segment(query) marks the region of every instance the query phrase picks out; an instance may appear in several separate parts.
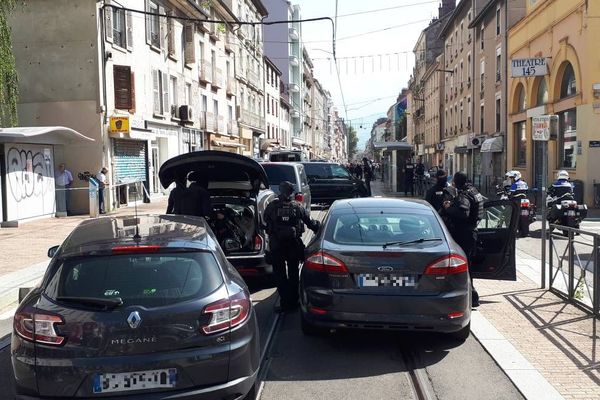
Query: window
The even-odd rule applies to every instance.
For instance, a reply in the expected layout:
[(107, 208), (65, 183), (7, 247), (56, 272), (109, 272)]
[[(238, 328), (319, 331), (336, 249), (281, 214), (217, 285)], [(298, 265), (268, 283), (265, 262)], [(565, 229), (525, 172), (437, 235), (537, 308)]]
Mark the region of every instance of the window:
[(134, 107), (134, 83), (133, 74), (129, 66), (122, 66), (114, 65), (113, 68), (114, 92), (115, 102), (115, 109), (132, 110)]
[(496, 115), (495, 122), (495, 131), (500, 133), (501, 129), (501, 100), (500, 98), (496, 98), (496, 104), (495, 117)]
[(335, 179), (350, 179), (350, 175), (348, 171), (344, 167), (339, 165), (333, 164), (332, 166), (331, 164), (331, 169), (332, 177)]
[(567, 97), (571, 96), (576, 94), (576, 80), (573, 68), (571, 64), (567, 62), (567, 65), (564, 70), (563, 75), (561, 82), (561, 88), (560, 97), (561, 99)]
[(208, 104), (207, 97), (206, 95), (202, 95), (201, 100), (202, 98), (201, 107), (201, 111), (205, 112), (208, 111)]
[(233, 123), (234, 118), (233, 113), (233, 108), (230, 104), (228, 107), (228, 121), (231, 123)]
[(545, 78), (541, 78), (539, 84), (538, 84), (536, 100), (537, 100), (536, 105), (539, 106), (547, 103), (548, 101), (548, 92)]
[(576, 109), (571, 109), (558, 114), (559, 120), (559, 143), (558, 147), (559, 155), (559, 168), (576, 169), (577, 141), (577, 120)]
[(516, 164), (520, 166), (526, 166), (527, 144), (526, 121), (522, 121), (514, 124), (515, 144), (515, 152), (516, 150), (515, 158)]
[(112, 17), (113, 43), (123, 48), (125, 48), (127, 44), (126, 41), (126, 32), (125, 11), (116, 7), (112, 7)]
[[(147, 15), (146, 18), (147, 40), (152, 46), (159, 48), (161, 47), (160, 18), (156, 15)], [(150, 14), (161, 14), (165, 11), (155, 3), (151, 1), (147, 1), (147, 9)]]
[(472, 115), (471, 106), (471, 97), (468, 97), (467, 100), (467, 116), (468, 114), (467, 121), (467, 128), (470, 129), (471, 127), (471, 119)]
[(177, 78), (171, 75), (170, 80), (169, 101), (171, 105), (176, 106), (178, 103)]
[(519, 85), (518, 90), (517, 88), (518, 96), (517, 112), (522, 112), (526, 110), (527, 106), (526, 101), (527, 103), (525, 90), (523, 86), (524, 85)]
[(496, 51), (496, 82), (500, 82), (502, 77), (501, 70), (502, 66), (501, 57), (501, 48), (497, 48)]
[(270, 95), (267, 94), (267, 114), (270, 114), (270, 104), (269, 99)]
[(162, 115), (166, 113), (168, 109), (169, 103), (169, 94), (168, 81), (169, 83), (168, 75), (164, 72), (159, 71), (161, 70), (152, 69), (153, 91), (153, 110), (154, 114), (158, 115)]
[(296, 183), (296, 177), (294, 167), (293, 165), (269, 164), (264, 164), (263, 167), (267, 175), (269, 181), (269, 185), (276, 186), (285, 181)]
[(484, 50), (484, 40), (485, 29), (483, 24), (480, 29), (480, 49), (483, 50)]
[(484, 121), (485, 109), (484, 104), (481, 104), (480, 107), (480, 133), (484, 134)]
[(496, 36), (499, 36), (501, 33), (501, 11), (499, 6), (496, 11)]
[(485, 77), (485, 60), (481, 60), (480, 67), (480, 91), (482, 92), (484, 91), (485, 83), (484, 81)]
[(191, 105), (192, 103), (192, 85), (188, 83), (186, 85), (186, 104)]
[(217, 120), (219, 113), (219, 109), (218, 100), (213, 100), (213, 112), (215, 117), (215, 121)]

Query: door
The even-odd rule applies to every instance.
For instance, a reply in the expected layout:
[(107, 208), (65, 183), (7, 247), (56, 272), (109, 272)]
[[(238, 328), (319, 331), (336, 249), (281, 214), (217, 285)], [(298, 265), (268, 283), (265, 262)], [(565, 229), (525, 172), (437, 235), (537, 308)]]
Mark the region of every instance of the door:
[(303, 166), (298, 164), (298, 171), (300, 183), (300, 191), (304, 198), (303, 204), (310, 213), (310, 207), (312, 199), (311, 196), (311, 191), (309, 186), (307, 177)]
[(503, 200), (486, 202), (484, 206), (484, 216), (478, 225), (478, 232), (477, 249), (470, 270), (472, 278), (516, 281), (516, 237), (519, 214), (517, 206), (512, 201)]
[(153, 193), (159, 193), (160, 189), (160, 182), (158, 177), (159, 165), (159, 152), (158, 147), (153, 146), (152, 149), (152, 171)]
[(335, 198), (350, 198), (354, 197), (354, 192), (357, 190), (356, 183), (352, 178), (348, 170), (342, 166), (336, 164), (332, 164), (331, 167), (332, 184), (331, 188), (334, 194)]
[(328, 164), (316, 163), (307, 163), (303, 164), (307, 175), (312, 197), (312, 201), (316, 203), (321, 202), (328, 198), (328, 191), (332, 191), (329, 187), (330, 181), (330, 167)]

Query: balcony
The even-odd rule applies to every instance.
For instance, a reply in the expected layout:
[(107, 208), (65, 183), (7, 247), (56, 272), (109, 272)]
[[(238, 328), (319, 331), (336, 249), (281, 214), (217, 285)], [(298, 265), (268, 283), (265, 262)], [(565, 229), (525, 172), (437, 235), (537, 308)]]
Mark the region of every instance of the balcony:
[(221, 33), (219, 29), (219, 24), (215, 23), (210, 23), (209, 26), (209, 36), (211, 40), (215, 41), (220, 40), (221, 36)]
[(211, 83), (212, 79), (212, 62), (202, 61), (201, 62), (199, 66), (200, 71), (199, 76), (199, 81), (203, 83)]
[(250, 69), (248, 69), (246, 75), (249, 83), (251, 84), (258, 89), (262, 89), (261, 81), (260, 76), (258, 73)]
[(201, 112), (201, 129), (203, 129), (210, 132), (214, 132), (215, 126), (215, 121), (214, 114), (209, 112), (203, 111), (205, 112)]
[(223, 134), (227, 134), (228, 133), (227, 129), (227, 125), (225, 121), (223, 116), (219, 116), (216, 122), (217, 122), (216, 126), (215, 128), (217, 133)]
[(297, 29), (293, 27), (291, 28), (289, 28), (289, 36), (291, 39), (295, 41), (299, 40), (299, 33)]
[(291, 55), (290, 57), (289, 55), (289, 61), (292, 66), (299, 66), (299, 59), (295, 55)]
[(294, 109), (290, 111), (290, 116), (295, 119), (299, 119), (300, 117), (300, 113), (299, 111)]
[(249, 110), (241, 109), (241, 122), (246, 125), (248, 125), (255, 128), (264, 129), (265, 124), (264, 117)]
[(239, 135), (238, 126), (236, 122), (234, 121), (228, 121), (227, 124), (227, 131), (229, 135), (233, 136), (237, 136)]
[(300, 91), (300, 86), (294, 83), (290, 83), (289, 86), (289, 91), (295, 93), (301, 92)]
[(231, 32), (227, 32), (225, 35), (225, 41), (224, 46), (226, 51), (233, 52), (235, 52), (236, 48), (236, 36)]
[(221, 69), (219, 68), (214, 68), (212, 71), (212, 87), (215, 88), (222, 88), (224, 87), (223, 74)]
[(230, 96), (232, 96), (236, 95), (237, 89), (237, 83), (235, 79), (231, 76), (227, 78), (227, 85), (226, 94)]

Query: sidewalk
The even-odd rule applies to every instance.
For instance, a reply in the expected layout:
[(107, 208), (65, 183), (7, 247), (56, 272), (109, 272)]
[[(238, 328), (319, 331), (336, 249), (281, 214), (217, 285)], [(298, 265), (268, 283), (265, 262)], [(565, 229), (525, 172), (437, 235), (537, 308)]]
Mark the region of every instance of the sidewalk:
[[(518, 278), (517, 282), (476, 280), (475, 285), (480, 295), (481, 305), (472, 315), (472, 333), (496, 361), (522, 393), (529, 399), (600, 399), (600, 351), (595, 318), (546, 290), (540, 288), (540, 260), (517, 249), (517, 266)], [(372, 186), (373, 195), (401, 196), (388, 192), (381, 182), (374, 182)]]

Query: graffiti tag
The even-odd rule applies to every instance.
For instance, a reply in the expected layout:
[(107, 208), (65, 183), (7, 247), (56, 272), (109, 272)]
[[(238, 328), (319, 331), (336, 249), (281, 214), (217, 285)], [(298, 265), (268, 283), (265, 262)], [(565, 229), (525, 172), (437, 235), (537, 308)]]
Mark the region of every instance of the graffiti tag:
[(30, 150), (20, 149), (13, 147), (7, 151), (7, 178), (10, 191), (15, 201), (18, 202), (33, 197), (39, 197), (49, 192), (54, 181), (47, 178), (53, 178), (52, 170), (53, 168), (50, 157), (41, 152), (34, 152)]

